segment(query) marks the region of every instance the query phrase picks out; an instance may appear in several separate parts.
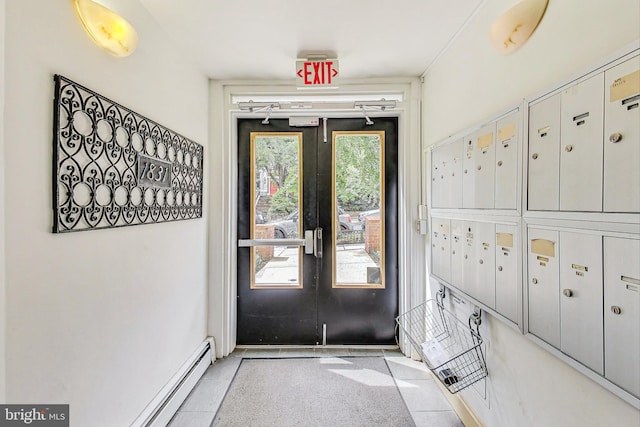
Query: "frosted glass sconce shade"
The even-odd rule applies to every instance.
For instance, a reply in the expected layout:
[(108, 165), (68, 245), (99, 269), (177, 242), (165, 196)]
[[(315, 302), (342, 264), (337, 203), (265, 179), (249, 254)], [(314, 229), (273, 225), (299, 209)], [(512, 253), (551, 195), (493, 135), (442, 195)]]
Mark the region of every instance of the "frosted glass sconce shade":
[(526, 43), (536, 29), (544, 14), (548, 4), (548, 0), (522, 0), (499, 17), (490, 29), (490, 38), (493, 45), (500, 53), (507, 54), (516, 50)]
[(138, 38), (136, 31), (125, 19), (109, 9), (91, 0), (73, 0), (76, 11), (86, 31), (95, 43), (113, 55), (119, 57), (125, 57), (131, 54), (137, 46)]

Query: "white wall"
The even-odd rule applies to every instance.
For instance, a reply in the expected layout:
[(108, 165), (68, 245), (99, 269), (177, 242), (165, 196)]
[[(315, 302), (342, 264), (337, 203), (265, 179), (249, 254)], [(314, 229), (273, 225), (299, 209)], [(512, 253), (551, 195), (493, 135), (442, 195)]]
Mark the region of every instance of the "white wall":
[[(495, 52), (489, 42), (488, 31), (493, 21), (516, 2), (512, 0), (488, 0), (475, 18), (451, 47), (426, 74), (423, 97), (424, 130), (426, 146), (433, 144), (486, 118), (548, 87), (636, 40), (640, 26), (640, 3), (636, 0), (601, 1), (597, 0), (578, 0), (550, 1), (545, 17), (530, 41), (518, 51), (508, 56), (501, 56)], [(637, 410), (502, 323), (488, 316), (480, 331), (491, 341), (488, 357), (488, 367), (490, 375), (490, 404), (485, 404), (473, 391), (462, 394), (486, 426), (569, 426), (640, 425), (640, 415)]]
[[(5, 42), (5, 0), (0, 0), (0, 43), (0, 236), (4, 236), (5, 232), (5, 167), (4, 144), (4, 134), (5, 80), (4, 76), (5, 72), (4, 52)], [(5, 344), (6, 322), (6, 280), (5, 257), (5, 245), (4, 238), (0, 237), (0, 403), (6, 401), (5, 394), (6, 375), (5, 362)]]
[(195, 68), (187, 63), (138, 1), (112, 0), (108, 2), (137, 28), (141, 42), (133, 56), (118, 60), (99, 49), (89, 40), (76, 16), (71, 1), (23, 0), (6, 2), (6, 110), (5, 120), (6, 216), (7, 342), (7, 401), (11, 403), (70, 403), (72, 426), (128, 426), (206, 337), (206, 218), (193, 220), (66, 234), (51, 234), (51, 185), (53, 73), (62, 74), (203, 145), (208, 139), (208, 79)]

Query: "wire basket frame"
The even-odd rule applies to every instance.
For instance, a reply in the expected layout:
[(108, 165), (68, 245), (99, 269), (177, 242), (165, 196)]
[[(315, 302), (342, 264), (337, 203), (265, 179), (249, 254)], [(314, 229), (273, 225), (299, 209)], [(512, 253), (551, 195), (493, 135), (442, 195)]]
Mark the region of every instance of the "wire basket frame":
[(396, 321), (417, 352), (421, 355), (423, 362), (437, 377), (450, 393), (455, 394), (487, 376), (487, 370), (484, 356), (481, 346), (483, 341), (477, 330), (471, 329), (471, 323), (465, 324), (456, 318), (454, 314), (448, 311), (435, 300), (427, 300), (426, 302), (397, 317)]

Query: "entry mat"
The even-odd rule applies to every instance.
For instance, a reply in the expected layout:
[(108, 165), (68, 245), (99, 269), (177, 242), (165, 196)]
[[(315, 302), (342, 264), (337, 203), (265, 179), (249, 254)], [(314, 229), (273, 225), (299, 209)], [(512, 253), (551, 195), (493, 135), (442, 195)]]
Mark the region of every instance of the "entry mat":
[(213, 422), (213, 426), (272, 427), (358, 427), (385, 426), (402, 427), (415, 425), (383, 357), (335, 357), (331, 358), (277, 359), (243, 359)]

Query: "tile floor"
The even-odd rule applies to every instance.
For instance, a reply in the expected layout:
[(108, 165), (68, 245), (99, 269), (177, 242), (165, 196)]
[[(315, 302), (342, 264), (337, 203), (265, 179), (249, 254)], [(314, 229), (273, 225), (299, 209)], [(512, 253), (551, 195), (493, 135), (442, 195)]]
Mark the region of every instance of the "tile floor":
[(210, 366), (169, 424), (170, 427), (201, 427), (210, 426), (232, 380), (243, 358), (343, 357), (374, 356), (385, 357), (392, 375), (417, 427), (464, 427), (426, 368), (422, 363), (411, 360), (397, 350), (379, 350), (344, 348), (331, 348), (324, 347), (300, 349), (295, 348), (259, 349), (238, 349), (226, 358), (217, 360)]

